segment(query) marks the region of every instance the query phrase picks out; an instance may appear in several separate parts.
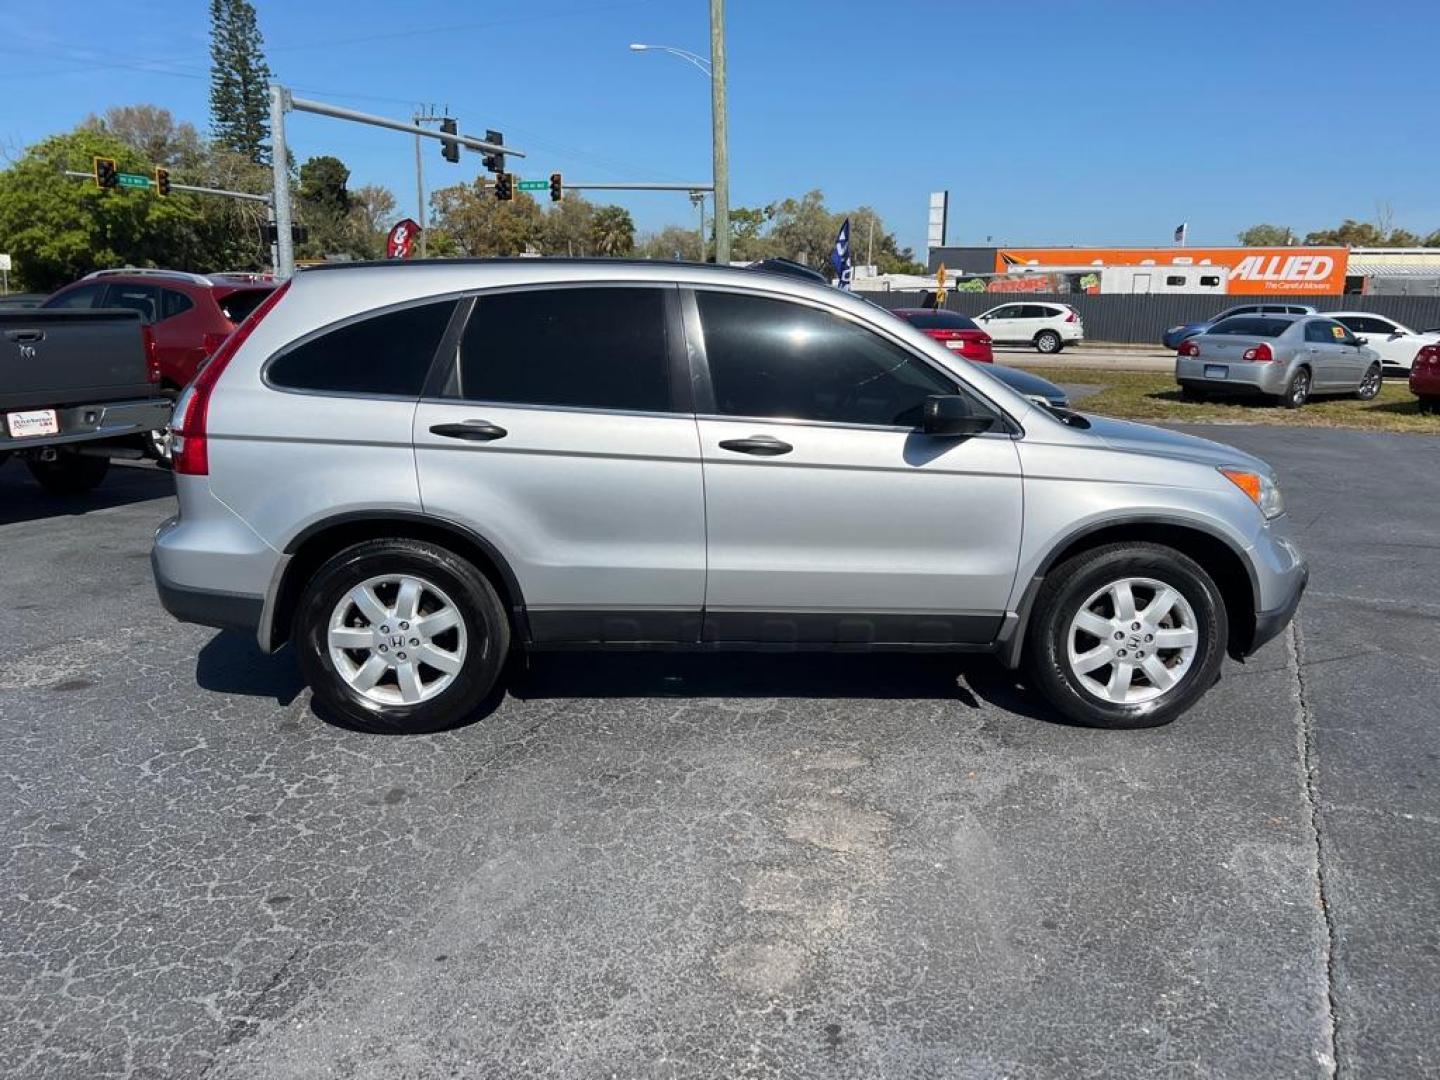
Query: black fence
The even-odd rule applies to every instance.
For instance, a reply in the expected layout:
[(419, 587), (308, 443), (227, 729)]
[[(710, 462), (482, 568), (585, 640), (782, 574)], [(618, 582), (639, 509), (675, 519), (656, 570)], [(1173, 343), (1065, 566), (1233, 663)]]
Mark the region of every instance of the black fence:
[[(1417, 331), (1440, 326), (1440, 297), (1403, 296), (1227, 295), (1222, 296), (1175, 294), (1122, 295), (999, 293), (970, 293), (950, 290), (944, 308), (972, 316), (1003, 304), (1029, 301), (1053, 301), (1074, 306), (1083, 320), (1086, 340), (1100, 342), (1160, 344), (1161, 334), (1171, 326), (1204, 320), (1227, 308), (1252, 302), (1309, 304), (1320, 310), (1348, 310), (1372, 312), (1389, 317)], [(870, 292), (860, 294), (888, 308), (922, 307), (927, 293), (920, 291)]]

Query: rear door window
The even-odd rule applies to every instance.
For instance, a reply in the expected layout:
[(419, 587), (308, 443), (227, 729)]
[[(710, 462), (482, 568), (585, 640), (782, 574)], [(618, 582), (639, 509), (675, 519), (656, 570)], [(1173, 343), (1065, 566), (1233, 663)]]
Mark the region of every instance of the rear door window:
[(152, 324), (160, 319), (160, 288), (146, 284), (127, 284), (113, 283), (108, 286), (102, 305), (107, 308), (124, 308), (139, 312), (143, 323)]
[(672, 411), (665, 309), (666, 289), (659, 287), (597, 287), (543, 288), (479, 296), (463, 335), (455, 381), (449, 395), (480, 402), (625, 411), (663, 412)]
[(448, 300), (415, 305), (359, 319), (325, 331), (272, 359), (265, 376), (273, 386), (322, 393), (419, 397), (438, 346), (451, 317), (455, 302)]
[(1023, 305), (1021, 318), (1032, 319), (1046, 319), (1055, 317), (1060, 313), (1055, 309), (1041, 305)]

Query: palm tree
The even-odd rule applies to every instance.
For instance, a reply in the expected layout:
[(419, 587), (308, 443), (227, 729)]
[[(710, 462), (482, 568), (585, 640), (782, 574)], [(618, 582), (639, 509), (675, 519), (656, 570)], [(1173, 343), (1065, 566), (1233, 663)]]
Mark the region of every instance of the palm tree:
[(634, 223), (628, 211), (619, 206), (609, 205), (597, 209), (591, 224), (591, 246), (598, 254), (608, 257), (616, 257), (631, 253), (634, 248)]

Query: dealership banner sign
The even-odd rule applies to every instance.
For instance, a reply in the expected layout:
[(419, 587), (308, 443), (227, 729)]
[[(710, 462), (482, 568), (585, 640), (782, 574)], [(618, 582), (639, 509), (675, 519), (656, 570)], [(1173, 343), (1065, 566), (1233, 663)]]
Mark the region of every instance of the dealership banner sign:
[(1225, 269), (1228, 281), (1227, 293), (1240, 295), (1308, 293), (1334, 295), (1343, 294), (1349, 252), (1344, 248), (1301, 247), (1179, 248), (997, 248), (995, 272), (1001, 273), (1023, 267), (1064, 267), (1068, 269), (1105, 266), (1182, 266), (1213, 265)]

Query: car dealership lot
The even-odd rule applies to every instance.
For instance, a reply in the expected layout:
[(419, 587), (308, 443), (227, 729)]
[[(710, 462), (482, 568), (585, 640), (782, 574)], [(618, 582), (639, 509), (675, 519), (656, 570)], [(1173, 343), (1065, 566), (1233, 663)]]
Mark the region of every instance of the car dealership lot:
[(1342, 1072), (1388, 1077), (1440, 1070), (1440, 942), (1431, 902), (1440, 889), (1440, 676), (1437, 473), (1440, 439), (1336, 431), (1226, 427), (1198, 429), (1275, 463), (1315, 574), (1297, 626), (1221, 683), (1172, 728), (1126, 733), (1063, 727), (991, 662), (975, 657), (547, 655), (535, 659), (490, 716), (456, 733), (382, 739), (336, 729), (312, 716), (291, 656), (263, 657), (249, 640), (172, 622), (155, 601), (147, 560), (151, 530), (174, 506), (165, 473), (122, 467), (73, 514), (39, 492), (14, 462), (0, 469), (0, 539), (10, 632), (0, 666), (3, 851), (0, 1071), (18, 1076), (425, 1076), (1324, 1075), (1337, 1055)]

